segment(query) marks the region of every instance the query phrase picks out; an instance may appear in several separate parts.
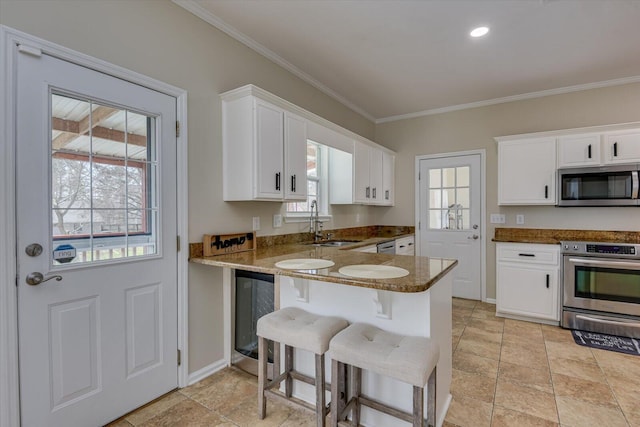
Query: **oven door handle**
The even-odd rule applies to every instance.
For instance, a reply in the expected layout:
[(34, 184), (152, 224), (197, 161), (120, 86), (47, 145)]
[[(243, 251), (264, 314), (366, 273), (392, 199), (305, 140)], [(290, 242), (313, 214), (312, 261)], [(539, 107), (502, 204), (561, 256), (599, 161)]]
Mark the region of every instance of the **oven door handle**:
[(604, 267), (619, 268), (627, 268), (635, 270), (640, 270), (640, 262), (609, 261), (594, 260), (590, 259), (580, 258), (569, 258), (569, 262), (573, 264), (593, 265), (598, 266)]
[(589, 321), (598, 323), (615, 325), (628, 327), (629, 326), (636, 328), (640, 328), (640, 322), (635, 321), (631, 320), (627, 321), (620, 321), (610, 320), (610, 318), (603, 318), (595, 316), (588, 316), (577, 314), (574, 318), (585, 321)]

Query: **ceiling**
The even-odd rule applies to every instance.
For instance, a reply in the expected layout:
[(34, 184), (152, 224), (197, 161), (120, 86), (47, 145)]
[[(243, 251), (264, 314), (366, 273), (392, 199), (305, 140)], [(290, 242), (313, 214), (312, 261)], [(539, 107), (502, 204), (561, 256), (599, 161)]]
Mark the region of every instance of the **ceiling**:
[[(173, 0), (178, 4), (281, 65), (326, 93), (373, 121), (380, 122), (569, 91), (640, 81), (640, 0), (280, 0)], [(469, 32), (480, 24), (491, 28), (487, 37), (472, 39)]]

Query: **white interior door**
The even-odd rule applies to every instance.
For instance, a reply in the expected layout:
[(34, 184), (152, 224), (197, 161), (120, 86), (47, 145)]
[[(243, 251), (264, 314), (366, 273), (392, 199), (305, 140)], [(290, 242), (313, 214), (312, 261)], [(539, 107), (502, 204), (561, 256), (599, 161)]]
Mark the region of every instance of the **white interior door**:
[(481, 300), (482, 293), (481, 266), (483, 237), (481, 219), (481, 164), (480, 153), (419, 160), (420, 175), (419, 188), (420, 209), (419, 214), (420, 227), (419, 234), (419, 255), (436, 257), (453, 258), (458, 260), (458, 265), (453, 272), (453, 297)]
[(18, 300), (21, 421), (26, 426), (101, 425), (177, 387), (177, 299), (176, 136), (176, 98), (49, 56), (18, 52), (17, 123), (17, 214)]

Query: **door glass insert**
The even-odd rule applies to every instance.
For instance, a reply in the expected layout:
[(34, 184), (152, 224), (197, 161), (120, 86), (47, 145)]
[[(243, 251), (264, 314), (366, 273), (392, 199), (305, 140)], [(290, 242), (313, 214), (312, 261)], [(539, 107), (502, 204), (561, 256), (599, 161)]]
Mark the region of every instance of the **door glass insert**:
[(53, 264), (58, 265), (129, 259), (158, 253), (158, 216), (156, 140), (156, 118), (91, 100), (59, 93), (51, 93), (51, 195)]
[(470, 229), (470, 182), (469, 178), (470, 172), (470, 166), (458, 166), (460, 167), (440, 168), (429, 169), (429, 229), (452, 230), (466, 230)]

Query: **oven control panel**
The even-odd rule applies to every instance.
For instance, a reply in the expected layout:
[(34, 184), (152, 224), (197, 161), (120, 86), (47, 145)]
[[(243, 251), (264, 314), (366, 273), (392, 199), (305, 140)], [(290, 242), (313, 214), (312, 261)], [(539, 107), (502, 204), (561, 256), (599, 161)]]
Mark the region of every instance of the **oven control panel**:
[(609, 243), (587, 242), (561, 242), (562, 254), (573, 255), (607, 256), (610, 257), (617, 256), (623, 258), (635, 258), (639, 257), (640, 251), (640, 245), (636, 244), (623, 244)]

